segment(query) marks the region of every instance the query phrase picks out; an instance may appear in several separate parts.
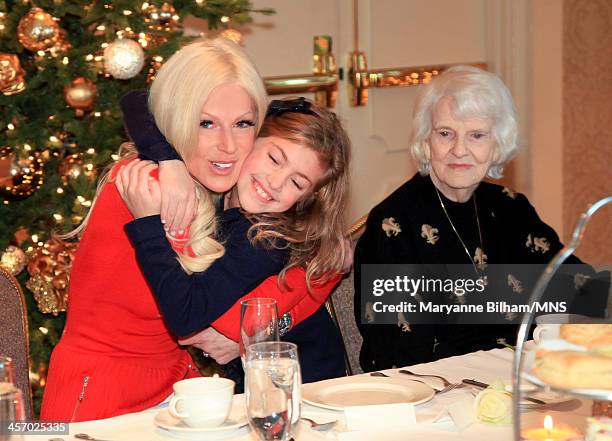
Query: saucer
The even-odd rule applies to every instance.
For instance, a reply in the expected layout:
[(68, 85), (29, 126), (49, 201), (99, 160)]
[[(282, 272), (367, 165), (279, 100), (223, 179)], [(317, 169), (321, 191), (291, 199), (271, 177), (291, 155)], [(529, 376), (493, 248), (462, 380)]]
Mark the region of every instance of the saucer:
[(171, 415), (168, 409), (162, 409), (154, 416), (154, 424), (161, 429), (165, 430), (174, 435), (187, 435), (205, 438), (221, 435), (225, 435), (235, 431), (247, 425), (248, 421), (246, 415), (245, 404), (244, 399), (234, 398), (230, 413), (226, 421), (219, 426), (198, 428), (186, 425), (182, 420)]

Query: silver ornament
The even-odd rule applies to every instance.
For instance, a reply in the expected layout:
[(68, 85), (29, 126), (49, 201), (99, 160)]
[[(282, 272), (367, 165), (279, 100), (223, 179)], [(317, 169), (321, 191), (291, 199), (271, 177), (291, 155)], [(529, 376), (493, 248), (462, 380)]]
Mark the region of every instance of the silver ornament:
[(144, 52), (140, 44), (135, 41), (130, 39), (120, 38), (109, 44), (104, 51), (104, 63), (105, 71), (116, 79), (129, 79), (137, 75), (141, 70), (144, 64)]

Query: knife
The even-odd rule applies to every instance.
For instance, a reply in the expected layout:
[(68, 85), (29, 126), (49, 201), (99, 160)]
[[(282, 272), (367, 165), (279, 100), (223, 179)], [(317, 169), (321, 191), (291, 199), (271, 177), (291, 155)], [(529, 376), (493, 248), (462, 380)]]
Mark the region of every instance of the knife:
[[(462, 379), (462, 383), (478, 387), (483, 389), (489, 387), (489, 384), (481, 382), (471, 379)], [(535, 398), (529, 397), (523, 397), (524, 400), (537, 404), (542, 405), (548, 404), (547, 403), (541, 400)]]

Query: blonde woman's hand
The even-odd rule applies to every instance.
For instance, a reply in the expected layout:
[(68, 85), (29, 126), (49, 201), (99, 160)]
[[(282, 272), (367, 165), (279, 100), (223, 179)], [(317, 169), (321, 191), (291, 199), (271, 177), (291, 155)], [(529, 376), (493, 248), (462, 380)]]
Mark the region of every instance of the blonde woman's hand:
[(162, 221), (165, 225), (165, 230), (170, 232), (171, 235), (182, 234), (188, 227), (194, 219), (196, 207), (196, 195), (195, 184), (184, 163), (178, 160), (166, 160), (159, 163), (159, 181), (161, 188), (161, 217)]
[(178, 340), (179, 344), (184, 345), (191, 345), (203, 351), (215, 360), (218, 364), (226, 364), (240, 355), (239, 344), (228, 338), (211, 327), (210, 327), (188, 338)]
[(137, 159), (124, 166), (121, 167), (115, 179), (115, 184), (121, 197), (132, 214), (134, 218), (138, 218), (160, 214), (161, 202), (161, 196), (159, 183), (150, 175), (153, 170), (157, 168), (156, 164), (149, 161), (141, 161)]

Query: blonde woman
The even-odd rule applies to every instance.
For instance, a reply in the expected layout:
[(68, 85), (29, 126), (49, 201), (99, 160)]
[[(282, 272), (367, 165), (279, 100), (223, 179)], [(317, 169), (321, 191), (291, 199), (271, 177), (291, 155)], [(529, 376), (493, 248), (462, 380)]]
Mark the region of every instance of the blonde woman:
[[(162, 317), (157, 303), (142, 273), (123, 226), (134, 219), (113, 184), (119, 167), (114, 167), (106, 179), (101, 180), (96, 200), (87, 219), (77, 232), (81, 238), (71, 276), (70, 301), (64, 334), (52, 354), (41, 414), (43, 420), (79, 421), (105, 418), (145, 409), (161, 402), (171, 393), (173, 382), (199, 375), (188, 352), (178, 344)], [(236, 183), (241, 165), (251, 150), (266, 109), (265, 90), (256, 69), (241, 48), (227, 40), (200, 40), (183, 48), (166, 62), (153, 84), (151, 94), (157, 122), (184, 157), (190, 174), (202, 185), (197, 185), (199, 214), (190, 231), (192, 246), (200, 256), (192, 260), (188, 254), (182, 261), (184, 266), (202, 271), (226, 250), (214, 237), (215, 230), (216, 198), (208, 191), (225, 192)], [(224, 305), (210, 302), (210, 318), (216, 318), (224, 312)], [(295, 282), (306, 291), (303, 270)], [(203, 119), (202, 111), (206, 105), (211, 116)], [(268, 288), (279, 290), (275, 282), (266, 282)], [(165, 179), (162, 165), (160, 180)]]

